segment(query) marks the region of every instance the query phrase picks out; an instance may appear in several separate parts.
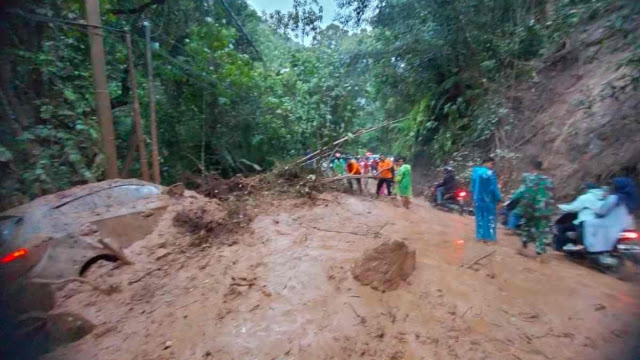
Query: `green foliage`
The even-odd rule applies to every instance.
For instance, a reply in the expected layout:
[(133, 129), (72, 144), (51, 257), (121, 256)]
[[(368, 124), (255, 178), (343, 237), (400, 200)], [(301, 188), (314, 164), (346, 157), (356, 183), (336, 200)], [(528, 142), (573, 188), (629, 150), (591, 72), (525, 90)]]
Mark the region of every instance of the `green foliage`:
[[(151, 22), (162, 179), (167, 185), (202, 172), (215, 171), (225, 176), (268, 169), (279, 163), (386, 120), (405, 118), (394, 126), (351, 139), (344, 150), (354, 153), (369, 151), (410, 155), (427, 150), (435, 161), (441, 161), (470, 142), (488, 142), (499, 123), (509, 123), (506, 110), (497, 93), (507, 83), (533, 76), (532, 60), (554, 49), (566, 33), (621, 4), (628, 10), (609, 25), (612, 30), (624, 32), (632, 42), (635, 37), (629, 30), (638, 6), (633, 1), (563, 0), (549, 3), (545, 0), (446, 0), (416, 1), (339, 0), (341, 26), (334, 23), (321, 30), (322, 8), (316, 0), (295, 0), (292, 10), (259, 15), (243, 0), (225, 0), (234, 17), (218, 2), (175, 0), (148, 7), (141, 13), (127, 15), (113, 10), (137, 7), (142, 1), (101, 1), (103, 26), (131, 30), (143, 120), (148, 118), (149, 105), (142, 18)], [(103, 160), (94, 108), (93, 87), (86, 30), (5, 14), (0, 25), (8, 36), (2, 38), (2, 123), (0, 130), (0, 170), (3, 174), (0, 194), (3, 208), (33, 197), (102, 178)], [(106, 31), (104, 37), (108, 78), (120, 166), (129, 152), (128, 143), (132, 128), (126, 49), (121, 33)], [(21, 11), (74, 21), (82, 18), (82, 1), (27, 1), (18, 5)], [(620, 63), (632, 69), (630, 84), (637, 85), (637, 53)], [(129, 176), (140, 176), (136, 159)]]

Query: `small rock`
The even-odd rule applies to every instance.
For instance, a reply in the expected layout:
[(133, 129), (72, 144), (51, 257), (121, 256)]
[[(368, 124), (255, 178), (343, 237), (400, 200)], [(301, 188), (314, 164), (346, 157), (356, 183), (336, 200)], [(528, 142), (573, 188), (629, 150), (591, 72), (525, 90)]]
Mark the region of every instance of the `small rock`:
[(149, 217), (153, 216), (156, 213), (152, 210), (146, 210), (148, 211), (144, 211), (141, 215), (141, 216), (146, 218)]
[(178, 183), (169, 187), (166, 193), (170, 196), (174, 197), (183, 195), (186, 189), (184, 184), (182, 183)]
[(82, 236), (89, 236), (94, 234), (98, 232), (98, 229), (96, 225), (92, 223), (88, 223), (81, 226), (79, 234)]
[(161, 248), (157, 250), (155, 254), (155, 260), (158, 261), (170, 255), (170, 251), (166, 249), (162, 248)]
[(173, 344), (172, 341), (166, 341), (164, 345), (163, 350), (165, 350), (171, 348)]

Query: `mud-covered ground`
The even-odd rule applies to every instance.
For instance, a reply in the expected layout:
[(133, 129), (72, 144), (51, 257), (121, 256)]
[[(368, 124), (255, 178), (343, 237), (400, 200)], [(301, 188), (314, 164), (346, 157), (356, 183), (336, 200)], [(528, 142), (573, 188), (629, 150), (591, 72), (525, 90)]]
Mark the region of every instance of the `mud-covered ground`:
[[(518, 240), (501, 232), (496, 246), (473, 242), (473, 218), (442, 212), (417, 199), (409, 212), (390, 201), (333, 193), (321, 195), (313, 204), (308, 200), (259, 200), (250, 204), (256, 217), (246, 230), (233, 235), (234, 240), (195, 247), (188, 245), (189, 236), (173, 226), (172, 218), (179, 210), (205, 206), (215, 213), (222, 211), (219, 203), (188, 192), (185, 197), (176, 198), (154, 233), (126, 250), (136, 264), (116, 267), (110, 264), (92, 268), (86, 276), (100, 285), (120, 284), (121, 292), (104, 296), (84, 285), (72, 284), (59, 293), (57, 310), (80, 313), (97, 325), (92, 333), (80, 341), (59, 348), (44, 358), (69, 360), (110, 359), (522, 359), (631, 359), (640, 339), (637, 325), (640, 318), (640, 287), (567, 261), (560, 255), (548, 254), (544, 263), (517, 254)], [(350, 267), (365, 249), (371, 248), (387, 240), (402, 240), (418, 251), (415, 273), (396, 290), (384, 294), (361, 285), (351, 278)], [(465, 265), (495, 249), (495, 253), (468, 269)]]

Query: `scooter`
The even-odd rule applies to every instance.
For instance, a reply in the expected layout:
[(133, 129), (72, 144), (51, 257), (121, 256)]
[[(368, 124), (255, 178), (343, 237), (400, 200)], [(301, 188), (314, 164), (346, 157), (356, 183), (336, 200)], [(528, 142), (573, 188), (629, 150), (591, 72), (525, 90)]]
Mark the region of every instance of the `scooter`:
[(433, 185), (428, 197), (429, 202), (435, 207), (442, 210), (450, 212), (456, 212), (462, 215), (474, 216), (474, 211), (472, 206), (471, 206), (469, 193), (465, 189), (459, 188), (452, 192), (443, 196), (442, 202), (438, 205), (437, 198), (437, 187)]
[[(506, 227), (508, 226), (509, 216), (511, 212), (515, 210), (519, 202), (519, 200), (512, 200), (510, 199), (504, 203), (499, 212), (499, 223)], [(522, 223), (522, 219), (516, 226), (514, 230), (516, 230), (520, 228)]]
[[(593, 253), (586, 250), (584, 246), (568, 245), (563, 246), (561, 250), (570, 260), (582, 260), (586, 259), (590, 265), (605, 273), (611, 273), (620, 276), (624, 267), (625, 261), (629, 261), (636, 265), (640, 265), (640, 234), (634, 229), (629, 229), (621, 232), (614, 247), (611, 251)], [(558, 233), (559, 226), (574, 221), (577, 216), (575, 213), (563, 213), (554, 223), (553, 229), (554, 239), (554, 245), (557, 245)], [(581, 240), (577, 232), (567, 232), (567, 237), (577, 242)]]

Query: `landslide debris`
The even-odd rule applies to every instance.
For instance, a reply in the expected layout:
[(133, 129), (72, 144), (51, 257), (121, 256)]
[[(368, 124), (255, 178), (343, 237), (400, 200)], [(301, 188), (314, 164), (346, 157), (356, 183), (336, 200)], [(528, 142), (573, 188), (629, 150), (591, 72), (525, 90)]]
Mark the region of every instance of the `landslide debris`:
[(407, 280), (415, 269), (416, 257), (416, 251), (411, 249), (402, 241), (387, 241), (375, 248), (366, 250), (360, 258), (356, 262), (351, 271), (353, 278), (363, 285), (367, 285), (376, 290), (384, 292), (394, 290), (400, 286), (401, 282)]

